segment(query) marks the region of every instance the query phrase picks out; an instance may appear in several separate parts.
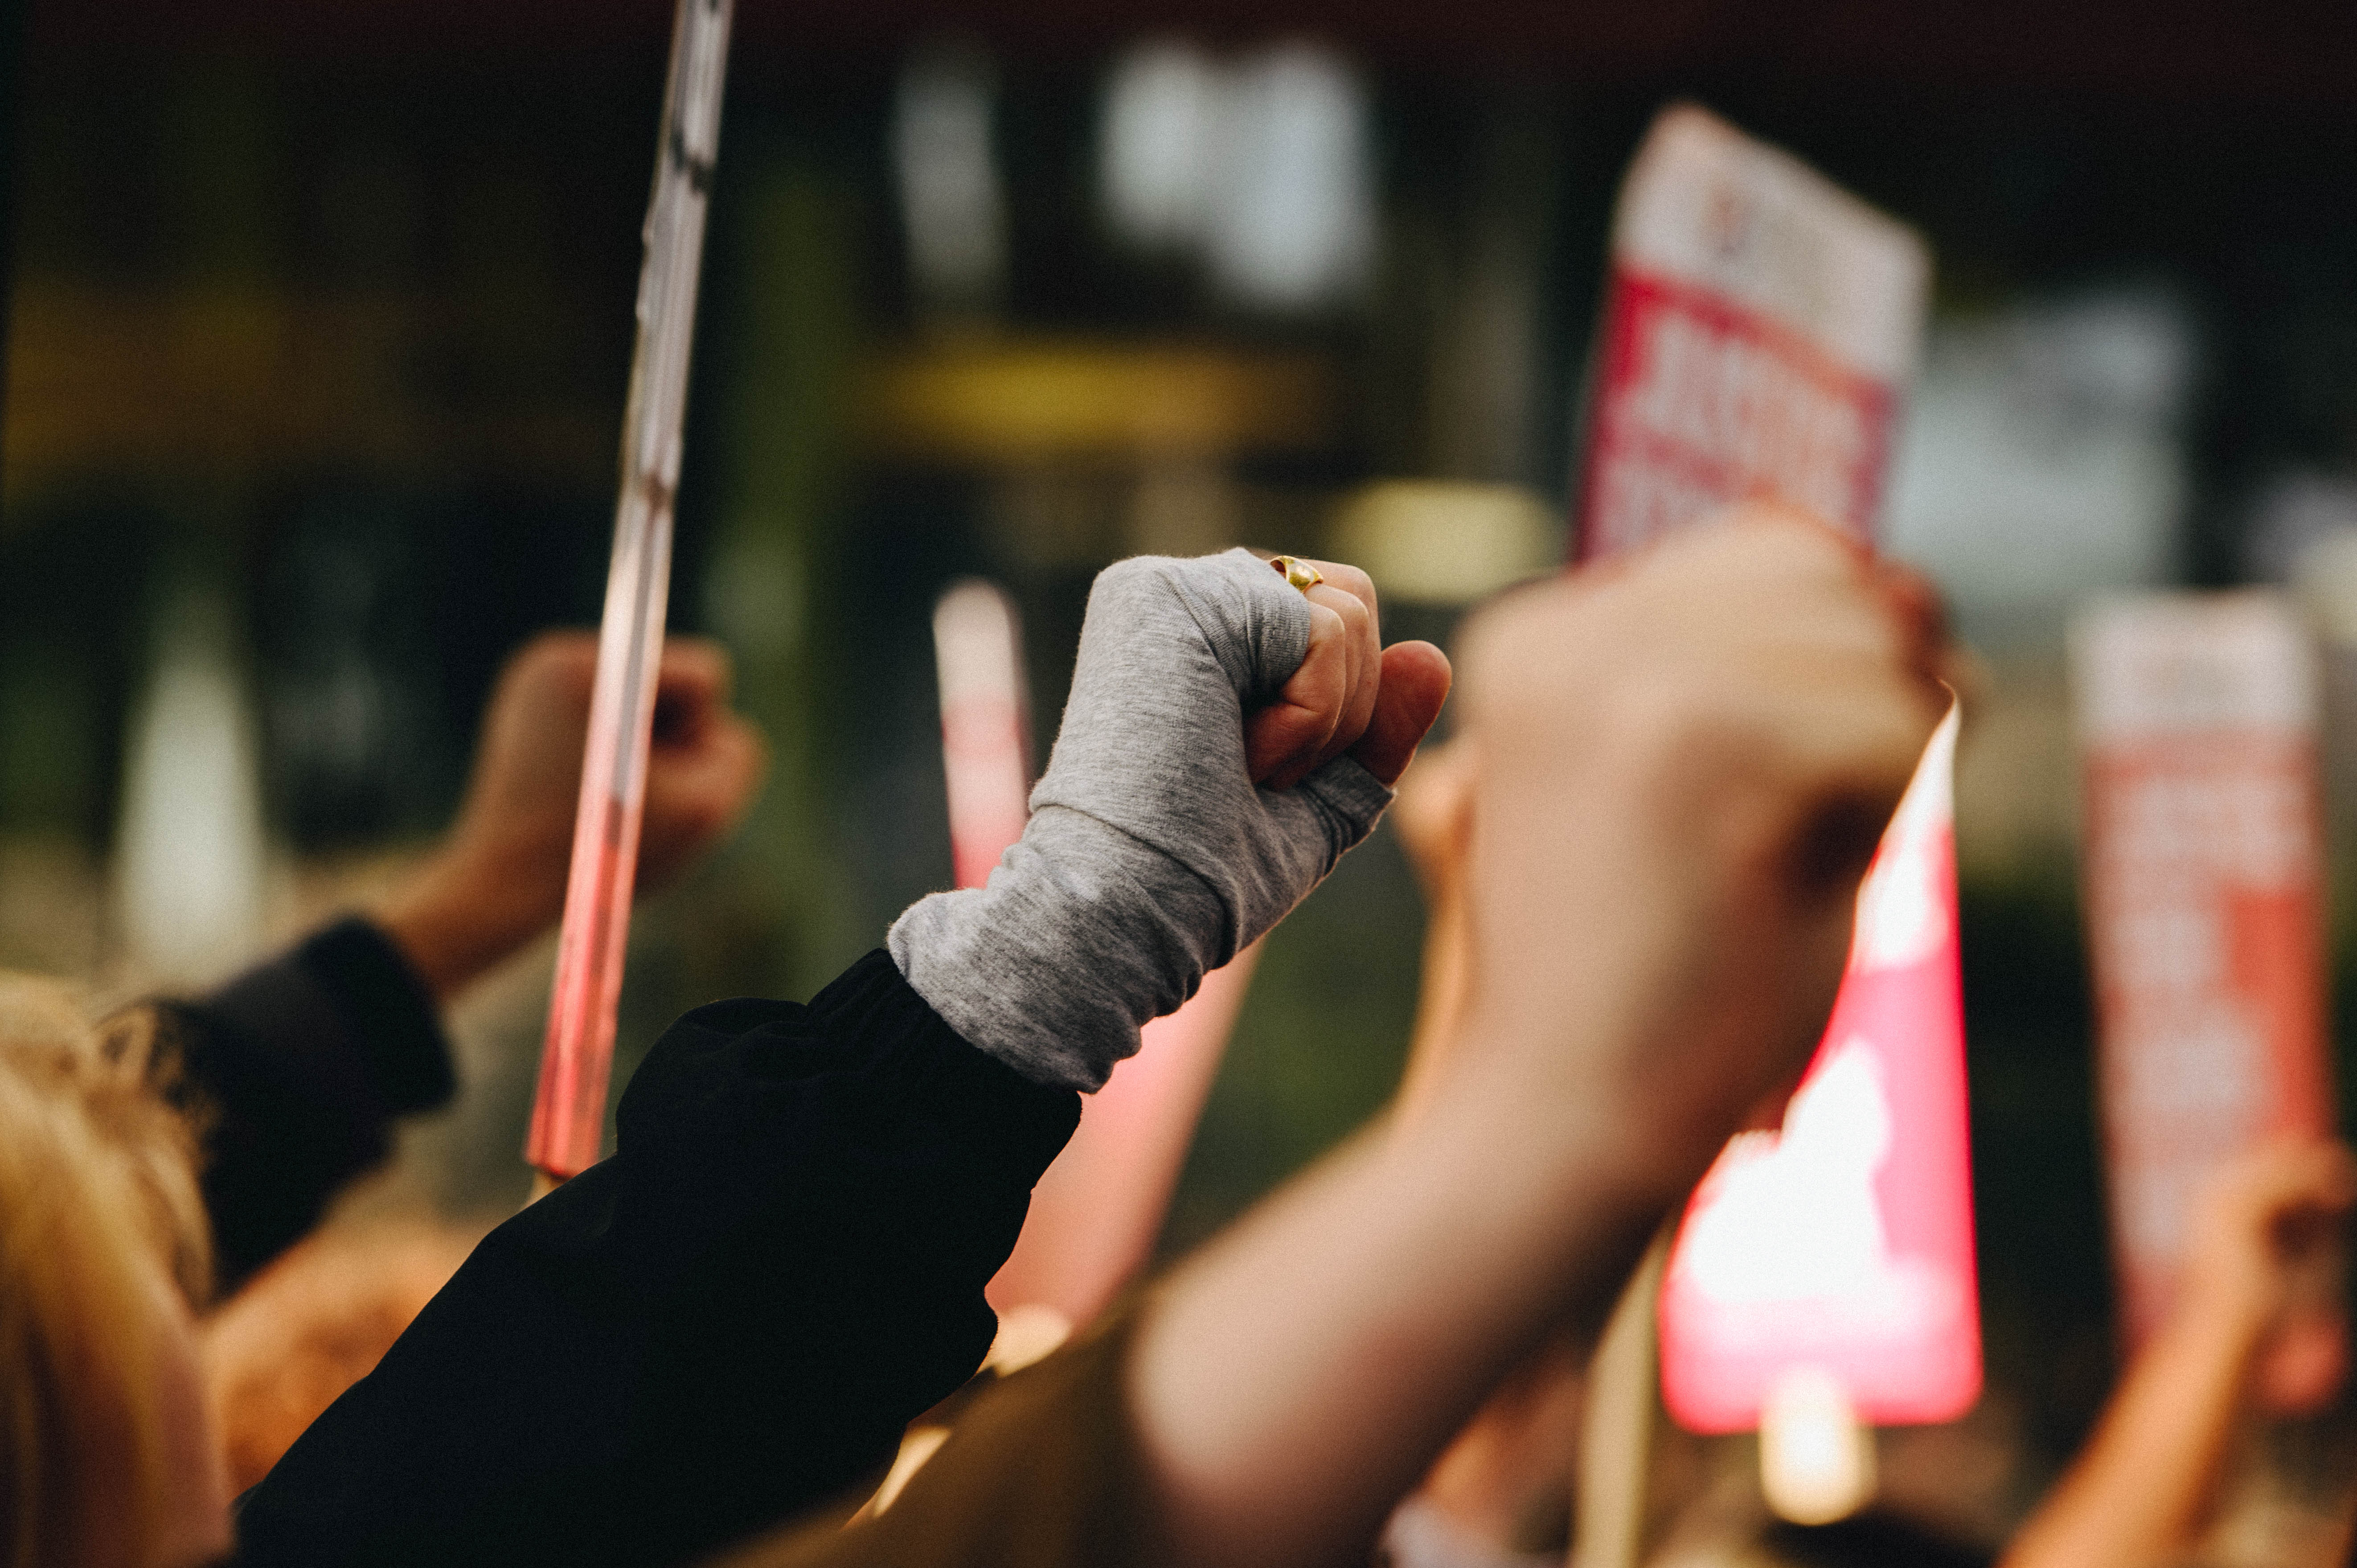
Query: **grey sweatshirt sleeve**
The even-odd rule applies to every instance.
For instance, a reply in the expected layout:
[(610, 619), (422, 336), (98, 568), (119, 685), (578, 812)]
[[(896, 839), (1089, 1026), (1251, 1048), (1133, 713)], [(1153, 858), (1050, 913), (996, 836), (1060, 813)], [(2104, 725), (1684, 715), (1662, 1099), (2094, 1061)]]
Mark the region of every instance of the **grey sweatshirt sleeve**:
[(1070, 698), (1048, 771), (1032, 793), (1030, 824), (983, 887), (931, 896), (910, 907), (892, 927), (887, 945), (905, 978), (962, 1036), (1037, 1082), (1093, 1090), (1139, 1044), (1139, 1028), (1191, 997), (1202, 977), (1275, 925), (1373, 828), (1392, 793), (1352, 759), (1337, 757), (1287, 792), (1255, 788), (1245, 771), (1243, 717), (1273, 699), (1306, 657), (1312, 621), (1307, 599), (1248, 551), (1195, 559), (1136, 557), (1106, 569), (1092, 586)]

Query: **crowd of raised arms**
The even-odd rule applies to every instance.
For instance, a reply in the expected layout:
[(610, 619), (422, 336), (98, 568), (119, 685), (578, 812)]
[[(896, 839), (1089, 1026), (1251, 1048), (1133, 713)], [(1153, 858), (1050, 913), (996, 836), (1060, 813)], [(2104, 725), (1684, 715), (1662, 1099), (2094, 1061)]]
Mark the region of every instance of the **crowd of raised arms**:
[[(1601, 1325), (1645, 1248), (1732, 1134), (1776, 1114), (1819, 1037), (1842, 971), (1860, 875), (1948, 700), (1949, 648), (1932, 594), (1803, 517), (1749, 507), (1616, 563), (1514, 589), (1470, 618), (1452, 661), (1429, 643), (1380, 645), (1374, 589), (1348, 564), (1315, 562), (1305, 588), (1251, 553), (1122, 561), (1095, 581), (1060, 729), (1027, 829), (984, 886), (921, 898), (814, 997), (716, 1001), (672, 1024), (621, 1093), (617, 1152), (477, 1240), (424, 1232), (354, 1261), (316, 1231), (336, 1195), (387, 1159), (396, 1124), (455, 1092), (442, 1004), (554, 925), (563, 900), (595, 651), (587, 637), (551, 634), (516, 654), (495, 693), (458, 821), (398, 892), (207, 993), (91, 1018), (58, 981), (0, 977), (0, 1563), (5, 1568), (832, 1566), (1469, 1564), (1537, 1561), (1521, 1524), (1566, 1496), (1566, 1414)], [(1396, 824), (1430, 899), (1426, 987), (1405, 1095), (1344, 1145), (1042, 1360), (978, 1378), (998, 1326), (984, 1295), (1091, 1093), (1214, 971), (1279, 923), (1376, 827), (1398, 791)], [(2226, 1172), (2209, 1197), (2178, 1310), (2131, 1365), (2091, 1444), (2007, 1551), (2011, 1568), (2159, 1568), (2196, 1539), (2253, 1380), (2268, 1376), (2302, 1241), (2357, 1197), (2357, 1172), (2337, 1144), (2275, 1144)], [(763, 771), (716, 647), (674, 639), (662, 667), (639, 880), (659, 886), (737, 824)], [(949, 1433), (881, 1508), (869, 1502), (919, 1417)], [(1416, 756), (1447, 702), (1453, 738)]]

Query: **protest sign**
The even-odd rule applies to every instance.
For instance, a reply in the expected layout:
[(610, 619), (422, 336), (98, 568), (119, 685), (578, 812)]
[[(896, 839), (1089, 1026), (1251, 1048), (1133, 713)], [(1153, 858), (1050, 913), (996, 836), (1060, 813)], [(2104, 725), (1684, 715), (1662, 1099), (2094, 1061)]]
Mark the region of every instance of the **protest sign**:
[(1861, 202), (1785, 153), (1756, 142), (1697, 108), (1680, 104), (1660, 116), (1637, 155), (1615, 212), (1609, 275), (1587, 415), (1586, 455), (1574, 521), (1577, 558), (1587, 560), (1644, 544), (1730, 501), (1765, 499), (1798, 506), (1869, 542), (1874, 536), (1900, 397), (1917, 360), (1928, 286), (1929, 253), (1915, 232)]
[(2290, 601), (2271, 591), (2155, 595), (2112, 597), (2083, 613), (2072, 629), (2070, 664), (2083, 763), (2085, 912), (2098, 1008), (2098, 1077), (2124, 1325), (2133, 1344), (2155, 1327), (2171, 1303), (2199, 1187), (2222, 1163), (2270, 1133), (2329, 1133), (2334, 1118), (2326, 1032), (2316, 665), (2308, 634)]
[(1835, 1390), (1857, 1420), (1878, 1423), (1933, 1423), (1962, 1415), (1979, 1391), (1980, 1359), (1954, 877), (1952, 779), (1958, 716), (1953, 710), (1934, 736), (1861, 888), (1848, 968), (1820, 1047), (1779, 1131), (1745, 1133), (1730, 1144), (1693, 1197), (1665, 1277), (1660, 1316), (1664, 1402), (1680, 1423), (1705, 1434), (1750, 1429), (1769, 1408), (1802, 1391)]

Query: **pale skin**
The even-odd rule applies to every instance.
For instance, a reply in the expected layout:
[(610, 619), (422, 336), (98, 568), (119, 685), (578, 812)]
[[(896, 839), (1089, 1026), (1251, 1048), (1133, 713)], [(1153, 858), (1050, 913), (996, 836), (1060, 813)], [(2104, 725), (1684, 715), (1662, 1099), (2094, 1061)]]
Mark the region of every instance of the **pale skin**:
[[(1530, 1359), (1514, 1369), (1437, 1459), (1422, 1483), (1419, 1495), (1469, 1538), (1504, 1552), (1559, 1550), (1568, 1521), (1587, 1356), (1583, 1336), (1565, 1329), (1551, 1336)], [(1442, 1081), (1460, 1028), (1470, 979), (1465, 866), (1471, 839), (1474, 782), (1470, 750), (1452, 745), (1424, 751), (1403, 780), (1389, 819), (1416, 874), (1426, 902), (1426, 931), (1415, 1027), (1405, 1079), (1391, 1113), (1394, 1119), (1413, 1119)]]
[(1461, 1034), (1415, 1114), (1371, 1130), (1189, 1261), (1145, 1307), (1127, 1372), (1132, 1419), (1179, 1562), (1235, 1566), (1361, 1562), (1385, 1516), (1505, 1374), (1555, 1332), (1592, 1333), (1649, 1236), (1754, 1109), (1788, 1092), (1818, 1034), (1838, 982), (1857, 879), (1946, 699), (1932, 676), (1943, 652), (1927, 597), (1891, 591), (1857, 555), (1813, 524), (1755, 511), (1730, 526), (1702, 530), (1612, 569), (1527, 589), (1483, 615), (1467, 640), (1462, 730), (1476, 763), (1465, 904), (1470, 950)]
[(1403, 779), (1388, 819), (1416, 875), (1426, 908), (1426, 929), (1416, 1013), (1408, 1062), (1391, 1114), (1404, 1118), (1415, 1115), (1439, 1077), (1461, 1027), (1470, 974), (1465, 868), (1471, 838), (1474, 781), (1471, 749), (1449, 744), (1422, 752)]
[(2300, 1275), (2357, 1199), (2357, 1162), (2344, 1144), (2321, 1139), (2286, 1139), (2264, 1144), (2222, 1168), (2203, 1194), (2179, 1299), (2163, 1325), (2136, 1356), (2086, 1447), (2010, 1544), (2001, 1568), (2158, 1568), (2184, 1559), (2206, 1525), (2231, 1444), (2247, 1412), (2273, 1341), (2303, 1337), (2296, 1290)]
[[(1501, 1552), (1539, 1552), (1561, 1549), (1571, 1510), (1588, 1349), (1583, 1336), (1566, 1327), (1549, 1337), (1530, 1359), (1514, 1369), (1435, 1462), (1418, 1494), (1469, 1539)], [(1416, 875), (1426, 905), (1426, 925), (1416, 1018), (1407, 1069), (1391, 1113), (1394, 1119), (1414, 1119), (1441, 1081), (1462, 1025), (1470, 976), (1467, 876), (1476, 784), (1472, 748), (1454, 745), (1426, 750), (1402, 781), (1389, 819)], [(1911, 618), (1935, 625), (1930, 593), (1903, 568), (1877, 567), (1883, 591)], [(1954, 686), (1956, 660), (1943, 661), (1942, 677)]]
[[(1567, 1326), (1548, 1337), (1530, 1359), (1514, 1369), (1435, 1462), (1419, 1494), (1469, 1538), (1500, 1551), (1537, 1552), (1558, 1549), (1569, 1512), (1588, 1346)], [(1467, 886), (1476, 783), (1472, 748), (1451, 745), (1421, 753), (1401, 784), (1389, 819), (1417, 876), (1426, 903), (1426, 929), (1416, 1020), (1407, 1069), (1391, 1113), (1394, 1120), (1415, 1119), (1441, 1082), (1461, 1027), (1470, 978)], [(1935, 626), (1930, 592), (1901, 567), (1877, 566), (1879, 585), (1907, 617)], [(1954, 685), (1955, 660), (1943, 660), (1941, 676)]]
[[(439, 1000), (447, 998), (548, 929), (563, 908), (597, 641), (587, 633), (557, 632), (535, 639), (511, 660), (491, 698), (466, 797), (450, 833), (383, 906), (377, 918)], [(765, 748), (757, 732), (728, 707), (730, 677), (726, 651), (705, 639), (674, 638), (666, 645), (658, 690), (655, 741), (650, 760), (638, 886), (650, 891), (671, 880), (740, 821), (764, 772)], [(228, 1484), (189, 1307), (158, 1271), (153, 1324), (167, 1412), (173, 1486), (158, 1551), (141, 1563), (108, 1522), (120, 1512), (110, 1495), (91, 1498), (94, 1550), (79, 1568), (190, 1568), (225, 1554), (231, 1542)], [(86, 1466), (82, 1473), (102, 1477), (119, 1473), (119, 1464)]]

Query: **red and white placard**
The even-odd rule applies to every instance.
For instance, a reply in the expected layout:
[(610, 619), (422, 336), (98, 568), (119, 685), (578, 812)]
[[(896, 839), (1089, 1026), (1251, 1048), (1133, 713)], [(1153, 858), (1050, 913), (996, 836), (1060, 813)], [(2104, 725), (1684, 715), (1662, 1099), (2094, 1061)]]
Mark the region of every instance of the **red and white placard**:
[(1719, 1433), (1753, 1428), (1782, 1391), (1806, 1384), (1837, 1389), (1857, 1418), (1878, 1423), (1938, 1422), (1960, 1416), (1978, 1395), (1980, 1359), (1954, 882), (1952, 773), (1958, 717), (1953, 710), (1935, 734), (1861, 888), (1848, 968), (1818, 1051), (1778, 1131), (1746, 1133), (1732, 1142), (1692, 1197), (1665, 1275), (1659, 1313), (1663, 1395), (1671, 1414), (1692, 1431)]
[(1790, 156), (1752, 140), (1698, 108), (1681, 104), (1663, 113), (1641, 147), (1624, 187), (1617, 214), (1575, 531), (1580, 560), (1639, 546), (1733, 500), (1765, 499), (1798, 505), (1869, 542), (1875, 535), (1899, 400), (1917, 359), (1928, 290), (1929, 253), (1915, 232), (1843, 191)]
[(2071, 669), (2083, 770), (2084, 896), (2099, 1022), (2099, 1079), (2124, 1317), (2133, 1343), (2160, 1321), (2173, 1294), (2197, 1189), (2220, 1163), (2272, 1133), (2327, 1133), (2334, 1118), (2326, 1038), (2317, 678), (2311, 645), (2294, 606), (2273, 591), (2154, 595), (2107, 599), (2083, 615), (2072, 632)]

